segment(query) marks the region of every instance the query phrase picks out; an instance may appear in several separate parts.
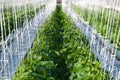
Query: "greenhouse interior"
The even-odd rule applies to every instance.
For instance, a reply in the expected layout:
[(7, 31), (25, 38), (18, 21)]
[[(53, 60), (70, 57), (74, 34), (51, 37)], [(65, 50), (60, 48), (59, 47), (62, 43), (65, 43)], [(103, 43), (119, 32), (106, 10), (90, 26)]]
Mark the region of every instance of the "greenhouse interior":
[(0, 0), (0, 80), (120, 80), (120, 0)]

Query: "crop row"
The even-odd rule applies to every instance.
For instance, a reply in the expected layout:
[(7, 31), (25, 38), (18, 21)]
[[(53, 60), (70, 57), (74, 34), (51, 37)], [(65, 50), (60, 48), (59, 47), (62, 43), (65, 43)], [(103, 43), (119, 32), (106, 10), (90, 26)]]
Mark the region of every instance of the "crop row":
[(39, 30), (36, 38), (33, 45), (32, 49), (30, 50), (25, 58), (21, 64), (18, 68), (14, 77), (13, 76), (13, 80), (105, 80), (109, 79), (109, 78), (108, 74), (103, 71), (100, 67), (100, 62), (95, 59), (93, 54), (89, 51), (89, 43), (85, 36), (82, 34), (80, 30), (76, 28), (71, 19), (62, 11), (62, 7), (61, 6), (57, 6), (55, 11), (53, 12), (52, 16), (50, 16)]
[[(40, 5), (36, 7), (36, 11), (34, 8), (34, 6), (30, 5), (26, 5), (25, 7), (23, 6), (20, 8), (17, 7), (13, 8), (12, 6), (6, 7), (8, 6), (4, 6), (2, 10), (2, 21), (0, 27), (2, 26), (2, 28), (0, 30), (0, 41), (1, 39), (5, 40), (9, 33), (11, 33), (13, 30), (14, 29), (18, 28), (23, 26), (23, 22), (24, 24), (25, 20), (29, 20), (28, 21), (34, 17), (36, 12), (37, 14), (39, 10), (45, 7), (45, 5)], [(2, 37), (3, 34), (3, 39)]]
[(118, 47), (117, 47), (120, 51), (120, 36), (119, 38), (120, 34), (119, 36), (120, 32), (120, 14), (119, 12), (114, 10), (114, 9), (105, 8), (101, 8), (94, 10), (96, 9), (92, 9), (91, 11), (91, 9), (79, 7), (73, 4), (72, 5), (72, 9), (79, 14), (82, 19), (88, 22), (91, 26), (91, 27), (95, 28), (97, 32), (101, 34), (101, 35), (112, 43), (116, 44)]

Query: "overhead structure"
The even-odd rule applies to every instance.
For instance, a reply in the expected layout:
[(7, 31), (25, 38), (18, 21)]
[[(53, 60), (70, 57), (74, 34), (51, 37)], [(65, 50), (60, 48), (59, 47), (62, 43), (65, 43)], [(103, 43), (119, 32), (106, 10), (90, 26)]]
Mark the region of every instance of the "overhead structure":
[(61, 5), (62, 4), (62, 0), (57, 0), (56, 3), (57, 1), (57, 5)]

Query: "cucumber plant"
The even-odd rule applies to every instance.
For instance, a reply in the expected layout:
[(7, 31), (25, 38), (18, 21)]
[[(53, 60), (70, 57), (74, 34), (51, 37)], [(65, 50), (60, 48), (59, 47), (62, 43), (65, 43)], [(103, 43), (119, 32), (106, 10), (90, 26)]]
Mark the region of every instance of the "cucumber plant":
[[(117, 36), (119, 33), (120, 17), (120, 12), (112, 10), (113, 9), (106, 9), (108, 8), (102, 9), (101, 8), (97, 10), (89, 10), (86, 8), (81, 8), (73, 4), (72, 4), (71, 8), (76, 12), (78, 13), (80, 17), (82, 17), (85, 21), (90, 22), (88, 23), (92, 26), (90, 27), (95, 27), (96, 31), (101, 34), (104, 38), (106, 38), (112, 43), (118, 44), (116, 45), (118, 46), (117, 49), (120, 50), (120, 37), (118, 38), (118, 36)], [(97, 17), (94, 16), (97, 14)], [(96, 26), (94, 25), (95, 23), (96, 25)], [(116, 40), (117, 38), (119, 39), (117, 40)], [(111, 19), (111, 24), (110, 22)]]
[[(16, 12), (16, 17), (14, 16), (15, 14), (13, 11), (13, 10), (12, 6), (6, 7), (8, 6), (4, 6), (3, 9), (3, 14), (2, 19), (4, 16), (4, 20), (2, 20), (2, 23), (4, 24), (0, 25), (0, 28), (2, 25), (3, 29), (2, 32), (3, 30), (3, 39), (4, 41), (9, 34), (10, 33), (14, 30), (12, 29), (15, 29), (17, 26), (17, 28), (22, 27), (25, 20), (25, 14), (26, 14), (27, 14), (27, 17), (28, 21), (34, 17), (35, 15), (35, 11), (33, 7), (34, 6), (28, 5), (26, 5), (26, 9), (27, 7), (26, 12), (26, 13), (25, 12), (25, 10), (23, 6), (20, 8), (22, 9)], [(36, 13), (38, 13), (40, 9), (46, 8), (45, 7), (45, 5), (41, 5), (36, 8)], [(2, 38), (2, 36), (1, 38), (2, 34), (0, 29), (0, 42)], [(16, 27), (14, 26), (17, 25)], [(16, 22), (17, 20), (17, 24)]]

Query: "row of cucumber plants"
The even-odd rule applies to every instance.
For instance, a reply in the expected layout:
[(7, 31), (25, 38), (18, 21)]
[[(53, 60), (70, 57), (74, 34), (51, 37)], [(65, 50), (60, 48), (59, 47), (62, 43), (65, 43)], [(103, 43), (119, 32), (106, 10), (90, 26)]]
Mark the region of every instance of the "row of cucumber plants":
[[(35, 15), (35, 11), (34, 7), (30, 5), (26, 5), (26, 10), (25, 12), (25, 7), (23, 6), (20, 8), (15, 7), (14, 9), (12, 6), (6, 7), (8, 6), (4, 6), (3, 8), (3, 12), (2, 15), (3, 13), (2, 19), (3, 17), (2, 24), (1, 26), (0, 24), (0, 28), (2, 25), (3, 29), (1, 30), (0, 31), (0, 41), (2, 38), (2, 34), (3, 36), (3, 40), (5, 40), (9, 33), (11, 33), (13, 30), (14, 29), (18, 28), (23, 26), (23, 24), (26, 19), (26, 17), (28, 21), (34, 17)], [(38, 13), (40, 9), (44, 8), (46, 6), (44, 5), (40, 5), (36, 7), (36, 13)], [(15, 12), (13, 11), (16, 10)], [(1, 32), (2, 31), (4, 32)]]
[(101, 8), (96, 10), (91, 10), (87, 8), (82, 8), (77, 6), (73, 4), (71, 5), (73, 6), (71, 6), (73, 10), (79, 14), (81, 18), (82, 18), (86, 21), (89, 22), (90, 25), (95, 28), (97, 32), (101, 34), (103, 37), (107, 39), (112, 43), (116, 44), (118, 46), (118, 50), (120, 50), (120, 38), (119, 36), (120, 32), (119, 34), (120, 26), (119, 28), (120, 24), (120, 12), (116, 11), (113, 9), (103, 8), (105, 9)]
[(95, 59), (93, 54), (89, 51), (89, 42), (80, 30), (76, 28), (72, 21), (62, 10), (62, 6), (57, 6), (55, 11), (53, 12), (51, 16), (49, 16), (45, 23), (41, 26), (39, 30), (36, 38), (34, 41), (33, 47), (31, 49), (28, 53), (24, 60), (23, 60), (21, 64), (18, 68), (12, 80), (105, 80), (109, 79), (109, 77), (107, 73), (103, 71), (100, 67), (100, 62)]

